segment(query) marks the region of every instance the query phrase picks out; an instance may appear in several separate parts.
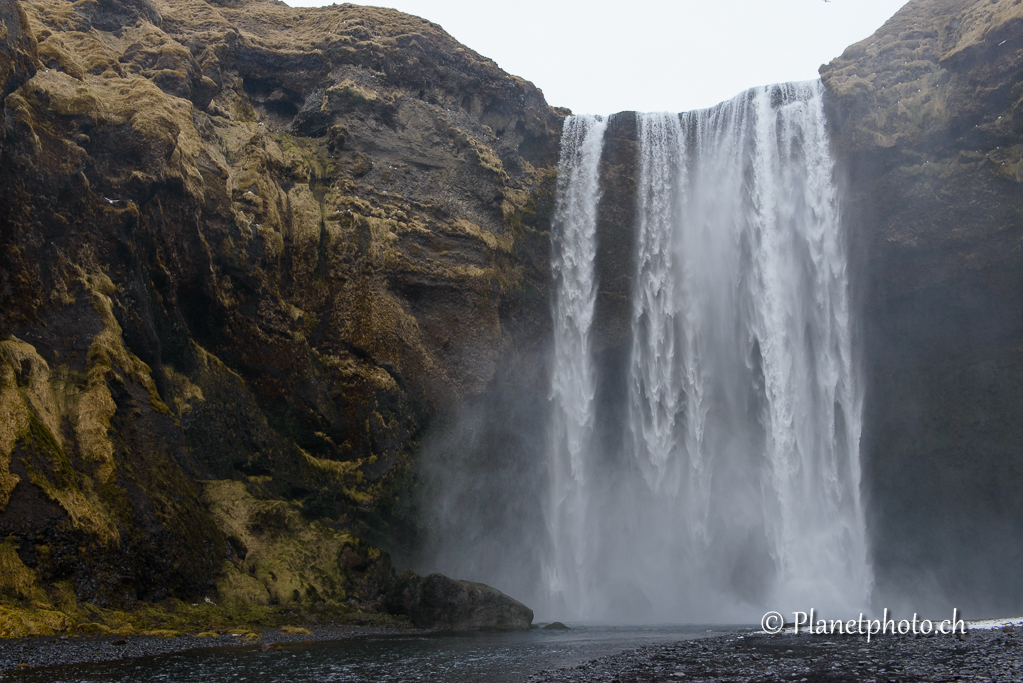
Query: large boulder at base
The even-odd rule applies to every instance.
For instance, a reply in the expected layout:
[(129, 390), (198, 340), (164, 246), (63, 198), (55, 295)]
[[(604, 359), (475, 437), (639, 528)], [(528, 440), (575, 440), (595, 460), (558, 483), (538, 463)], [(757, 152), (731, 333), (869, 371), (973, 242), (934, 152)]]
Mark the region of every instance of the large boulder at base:
[(485, 584), (451, 579), (436, 572), (423, 578), (411, 571), (406, 571), (399, 578), (386, 600), (387, 610), (393, 614), (402, 614), (408, 616), (417, 628), (442, 628), (460, 631), (500, 630), (529, 630), (533, 619), (533, 611), (522, 603)]

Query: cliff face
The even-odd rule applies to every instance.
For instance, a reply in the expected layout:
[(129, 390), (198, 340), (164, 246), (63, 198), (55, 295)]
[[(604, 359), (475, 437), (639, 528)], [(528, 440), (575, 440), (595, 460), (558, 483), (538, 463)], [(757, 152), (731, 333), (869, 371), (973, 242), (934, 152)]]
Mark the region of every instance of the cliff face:
[(600, 169), (601, 194), (598, 209), (597, 237), (598, 251), (594, 266), (598, 285), (592, 333), (597, 382), (595, 408), (599, 443), (613, 445), (603, 456), (614, 458), (619, 444), (625, 443), (628, 414), (628, 372), (632, 339), (633, 282), (636, 270), (636, 236), (637, 186), (639, 182), (639, 152), (637, 119), (634, 112), (622, 112), (610, 117), (606, 131)]
[(909, 605), (921, 605), (941, 594), (952, 605), (975, 612), (1000, 612), (1023, 607), (1019, 570), (1023, 555), (1023, 429), (1019, 419), (1023, 406), (1023, 174), (1023, 5), (1015, 1), (913, 0), (876, 33), (820, 69), (828, 94), (835, 149), (846, 175), (846, 217), (851, 243), (859, 251), (854, 280), (858, 284), (868, 385), (863, 455), (879, 597), (906, 596)]
[(511, 372), (524, 387), (544, 383), (538, 357), (547, 334), (548, 227), (561, 117), (531, 84), (501, 72), (494, 63), (459, 45), (433, 23), (388, 10), (347, 5), (299, 10), (274, 2), (0, 0), (0, 71), (6, 123), (0, 149), (0, 532), (7, 561), (25, 578), (17, 589), (0, 582), (0, 593), (55, 606), (54, 590), (104, 606), (215, 593), (251, 603), (370, 607), (390, 573), (384, 557), (355, 536), (401, 543), (387, 522), (401, 515), (417, 440), (434, 415), (485, 393), (499, 372)]

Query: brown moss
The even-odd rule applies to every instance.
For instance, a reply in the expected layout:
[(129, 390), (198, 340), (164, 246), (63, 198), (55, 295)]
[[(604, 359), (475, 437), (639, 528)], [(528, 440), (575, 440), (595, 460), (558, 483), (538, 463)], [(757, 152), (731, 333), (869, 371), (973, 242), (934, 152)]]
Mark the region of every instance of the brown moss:
[[(17, 389), (16, 376), (14, 369), (9, 362), (2, 362), (0, 366), (0, 513), (6, 508), (11, 492), (20, 480), (19, 476), (10, 472), (11, 454), (16, 444), (28, 428), (29, 413)], [(0, 351), (9, 342), (0, 342)]]
[[(17, 340), (0, 342), (7, 371), (2, 374), (6, 379), (0, 392), (0, 407), (11, 415), (0, 447), (7, 452), (8, 464), (0, 459), (0, 474), (9, 469), (10, 440), (23, 440), (43, 456), (46, 470), (28, 465), (31, 480), (64, 508), (74, 525), (94, 535), (107, 545), (117, 544), (120, 538), (113, 514), (100, 499), (95, 489), (113, 481), (115, 471), (113, 443), (110, 438), (111, 422), (117, 408), (106, 382), (122, 373), (145, 388), (155, 409), (165, 412), (147, 366), (125, 349), (120, 328), (112, 313), (108, 292), (113, 292), (113, 283), (104, 275), (82, 276), (81, 281), (93, 295), (95, 308), (104, 327), (93, 339), (88, 348), (84, 378), (72, 377), (67, 369), (52, 373), (48, 364), (32, 347)], [(69, 423), (76, 450), (91, 467), (91, 475), (79, 474), (66, 455), (63, 431), (59, 425)], [(10, 386), (15, 368), (30, 368), (23, 390)], [(8, 473), (5, 499), (14, 486)]]
[(871, 37), (848, 48), (842, 56), (821, 67), (821, 75), (835, 105), (845, 111), (838, 121), (856, 113), (841, 129), (840, 144), (852, 151), (878, 146), (885, 148), (918, 149), (946, 142), (941, 139), (955, 129), (957, 137), (966, 132), (966, 118), (972, 118), (990, 103), (997, 106), (986, 113), (989, 120), (969, 123), (1007, 129), (1007, 121), (1016, 117), (1009, 108), (994, 115), (1003, 89), (1012, 87), (1023, 64), (1012, 42), (1017, 41), (1023, 22), (1023, 7), (1011, 0), (972, 2), (963, 0), (947, 5), (939, 3), (917, 3), (903, 9)]
[(23, 600), (37, 599), (44, 596), (36, 583), (36, 577), (34, 572), (23, 564), (17, 553), (18, 545), (13, 537), (9, 536), (0, 543), (0, 595)]
[(31, 607), (10, 608), (0, 603), (0, 637), (52, 636), (58, 633), (68, 632), (72, 628), (72, 624), (67, 615), (57, 611)]
[(229, 569), (217, 585), (221, 599), (228, 603), (311, 604), (314, 600), (334, 609), (342, 608), (346, 603), (345, 581), (338, 571), (337, 558), (345, 536), (315, 522), (309, 523), (303, 520), (298, 509), (279, 501), (261, 501), (248, 494), (243, 483), (231, 481), (212, 481), (204, 483), (204, 496), (214, 516), (226, 533), (240, 540), (247, 549), (242, 565), (251, 578), (246, 578), (239, 569)]

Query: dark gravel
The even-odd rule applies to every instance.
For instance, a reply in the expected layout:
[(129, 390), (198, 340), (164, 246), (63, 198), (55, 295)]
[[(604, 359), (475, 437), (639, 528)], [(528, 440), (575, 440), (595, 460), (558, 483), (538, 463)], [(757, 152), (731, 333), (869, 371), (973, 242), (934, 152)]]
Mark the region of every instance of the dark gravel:
[(885, 683), (889, 682), (976, 681), (1023, 682), (1023, 629), (988, 631), (973, 630), (962, 636), (873, 636), (869, 644), (864, 636), (786, 634), (768, 635), (749, 632), (698, 640), (647, 646), (591, 661), (576, 667), (542, 672), (529, 678), (530, 683), (565, 683), (581, 681), (648, 682), (700, 681), (705, 682), (764, 683), (772, 681)]
[[(1023, 682), (1023, 630), (970, 631), (965, 637), (948, 635), (926, 636), (874, 636), (869, 644), (863, 636), (769, 635), (747, 632), (667, 644), (650, 645), (598, 659), (570, 668), (541, 672), (529, 678), (530, 683), (567, 683), (584, 681), (645, 682), (763, 683), (777, 681), (808, 683), (906, 683), (944, 681)], [(242, 643), (240, 638), (225, 636), (215, 639), (184, 636), (177, 638), (87, 636), (72, 638), (33, 638), (0, 640), (0, 675), (0, 679), (16, 680), (23, 664), (33, 668), (171, 654), (189, 650), (229, 647), (268, 648), (277, 643), (338, 640), (357, 636), (396, 633), (394, 629), (352, 626), (312, 627), (313, 635), (289, 635), (268, 629), (256, 643)]]
[(192, 650), (231, 647), (267, 648), (277, 643), (338, 640), (358, 636), (398, 633), (397, 629), (365, 626), (311, 626), (312, 635), (299, 634), (293, 635), (281, 633), (270, 627), (253, 643), (244, 642), (242, 637), (223, 635), (217, 638), (200, 638), (193, 635), (186, 635), (175, 638), (164, 638), (145, 636), (127, 636), (36, 637), (13, 639), (0, 639), (0, 679), (15, 679), (7, 674), (22, 672), (33, 668), (85, 663), (92, 663), (176, 653)]

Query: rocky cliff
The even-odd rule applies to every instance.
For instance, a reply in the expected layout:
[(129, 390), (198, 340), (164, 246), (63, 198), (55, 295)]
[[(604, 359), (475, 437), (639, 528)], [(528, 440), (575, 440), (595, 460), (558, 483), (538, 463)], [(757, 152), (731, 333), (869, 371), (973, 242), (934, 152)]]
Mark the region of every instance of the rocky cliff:
[(434, 23), (393, 11), (348, 5), (298, 10), (273, 1), (135, 0), (0, 0), (0, 68), (5, 120), (0, 150), (0, 594), (7, 635), (129, 618), (115, 610), (163, 600), (171, 611), (202, 598), (266, 611), (375, 611), (394, 577), (387, 556), (367, 542), (403, 548), (414, 458), (423, 430), (444, 411), (486, 393), (503, 371), (524, 387), (542, 385), (541, 349), (547, 334), (548, 228), (561, 118), (536, 88), (457, 43)]
[[(289, 618), (377, 618), (388, 594), (412, 613), (419, 579), (397, 580), (384, 547), (403, 554), (417, 545), (426, 565), (440, 558), (524, 585), (539, 568), (545, 410), (550, 221), (562, 111), (549, 108), (538, 90), (452, 40), (437, 25), (396, 12), (348, 5), (298, 10), (267, 0), (0, 0), (0, 75), (5, 113), (0, 148), (0, 636), (67, 629), (116, 630)], [(891, 607), (936, 608), (933, 596), (974, 613), (1022, 608), (1023, 346), (1023, 5), (1018, 1), (914, 0), (872, 36), (821, 69), (842, 179), (867, 383), (863, 461), (879, 600)], [(602, 163), (595, 342), (600, 442), (620, 444), (634, 236), (635, 117), (624, 112), (609, 122)], [(413, 509), (414, 493), (435, 500), (429, 511)], [(473, 587), (444, 589), (470, 605)]]
[(863, 459), (879, 601), (905, 596), (908, 605), (956, 606), (981, 615), (1023, 609), (1023, 495), (1023, 296), (1023, 48), (1023, 4), (1017, 1), (913, 0), (871, 37), (852, 46), (820, 71), (828, 93), (835, 150), (846, 176), (846, 225), (858, 259), (852, 280), (858, 284), (867, 385)]

